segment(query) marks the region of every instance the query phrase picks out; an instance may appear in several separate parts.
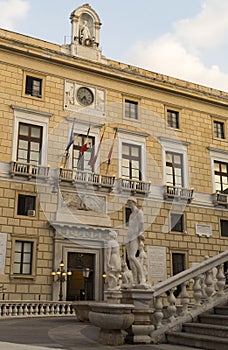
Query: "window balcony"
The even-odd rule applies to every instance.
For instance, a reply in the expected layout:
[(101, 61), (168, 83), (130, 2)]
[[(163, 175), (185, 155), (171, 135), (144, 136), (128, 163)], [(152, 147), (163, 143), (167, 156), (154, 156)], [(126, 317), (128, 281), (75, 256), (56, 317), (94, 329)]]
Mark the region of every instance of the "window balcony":
[(76, 170), (61, 168), (59, 170), (59, 181), (72, 183), (73, 184), (75, 183), (85, 185), (90, 185), (99, 187), (108, 188), (112, 189), (114, 185), (115, 180), (115, 176), (111, 176), (102, 174), (98, 174), (88, 171)]
[(217, 191), (217, 192), (213, 194), (213, 202), (215, 206), (221, 205), (219, 206), (226, 206), (224, 207), (228, 208), (228, 194)]
[(27, 179), (36, 178), (43, 179), (47, 179), (49, 174), (49, 167), (34, 164), (30, 163), (19, 162), (17, 161), (13, 161), (12, 160), (11, 165), (10, 173), (12, 177), (16, 175), (17, 176), (23, 176), (29, 178)]
[(142, 194), (148, 196), (148, 195), (150, 191), (151, 184), (152, 183), (139, 180), (135, 180), (126, 178), (118, 178), (116, 181), (116, 188), (119, 193), (121, 192), (128, 191), (131, 195)]
[(182, 187), (170, 185), (165, 185), (164, 188), (164, 199), (169, 199), (179, 201), (184, 201), (190, 203), (192, 202), (194, 190)]

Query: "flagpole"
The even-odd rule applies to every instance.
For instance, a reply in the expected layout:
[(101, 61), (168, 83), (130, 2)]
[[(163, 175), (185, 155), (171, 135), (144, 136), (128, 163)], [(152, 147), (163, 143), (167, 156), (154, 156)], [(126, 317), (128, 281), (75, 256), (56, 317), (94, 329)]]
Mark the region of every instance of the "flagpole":
[(68, 143), (65, 150), (63, 155), (62, 157), (61, 166), (62, 164), (64, 168), (65, 168), (67, 160), (69, 156), (69, 150), (71, 146), (74, 142), (74, 129), (75, 121), (76, 119), (74, 118), (72, 125), (71, 131)]
[(108, 159), (106, 171), (106, 176), (108, 172), (108, 171), (111, 161), (111, 159), (113, 151), (115, 141), (117, 134), (117, 128), (115, 128), (115, 132), (112, 143), (111, 147), (108, 154)]
[(79, 151), (79, 154), (77, 166), (78, 167), (82, 157), (83, 157), (84, 152), (87, 151), (88, 145), (88, 139), (90, 131), (90, 124), (89, 127), (87, 131), (86, 139), (81, 148)]
[(101, 143), (102, 143), (105, 131), (105, 127), (104, 125), (104, 129), (102, 134), (100, 138), (100, 141), (98, 146), (97, 151), (93, 159), (90, 163), (92, 169), (93, 169), (95, 164), (97, 160), (101, 145)]

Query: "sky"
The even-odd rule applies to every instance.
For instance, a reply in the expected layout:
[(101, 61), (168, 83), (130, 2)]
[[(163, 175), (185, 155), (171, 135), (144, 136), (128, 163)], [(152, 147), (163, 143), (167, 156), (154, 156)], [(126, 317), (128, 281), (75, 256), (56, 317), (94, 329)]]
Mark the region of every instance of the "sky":
[(85, 1), (73, 0), (0, 0), (0, 27), (57, 44), (62, 44), (69, 42), (71, 31), (70, 15), (73, 10), (87, 2), (97, 13), (101, 20), (101, 44), (102, 54), (108, 58), (174, 77), (228, 92), (228, 41), (227, 37), (228, 29), (228, 0), (112, 0), (90, 0)]

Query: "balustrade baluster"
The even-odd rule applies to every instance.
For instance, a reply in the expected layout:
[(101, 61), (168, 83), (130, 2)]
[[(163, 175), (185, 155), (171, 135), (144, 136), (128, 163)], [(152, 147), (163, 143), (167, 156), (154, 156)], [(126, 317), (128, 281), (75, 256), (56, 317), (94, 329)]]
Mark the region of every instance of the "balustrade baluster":
[(193, 293), (193, 295), (195, 300), (195, 304), (194, 307), (197, 308), (201, 305), (202, 296), (201, 283), (200, 285), (201, 277), (200, 275), (199, 275), (194, 278)]
[(24, 305), (24, 315), (27, 316), (28, 314), (28, 305), (26, 302)]
[(45, 313), (48, 317), (50, 315), (51, 307), (51, 305), (50, 304), (46, 304), (46, 312)]
[(40, 305), (40, 315), (44, 315), (44, 305), (42, 302)]
[(69, 304), (67, 304), (66, 314), (69, 315), (71, 314), (71, 305)]
[(183, 316), (187, 314), (188, 312), (189, 299), (189, 295), (187, 289), (188, 282), (184, 282), (183, 284), (182, 282), (181, 289), (181, 293), (180, 295), (182, 308), (181, 315)]
[(3, 305), (2, 312), (2, 316), (6, 316), (8, 312), (7, 304), (4, 303)]
[(12, 316), (12, 312), (13, 308), (12, 310), (13, 305), (11, 304), (9, 304), (8, 313), (9, 316)]
[(39, 304), (37, 303), (35, 303), (34, 308), (34, 315), (38, 315), (39, 313)]
[(153, 316), (154, 321), (155, 325), (155, 329), (159, 329), (162, 325), (162, 321), (164, 316), (163, 312), (163, 308), (162, 297), (160, 296), (159, 296), (155, 297), (154, 307), (155, 309)]
[(175, 316), (177, 309), (175, 304), (176, 302), (176, 297), (174, 296), (174, 292), (176, 289), (176, 287), (170, 289), (169, 294), (167, 298), (169, 304), (167, 308), (169, 317), (169, 321), (171, 322), (175, 320)]
[(54, 313), (55, 309), (54, 311), (54, 305), (53, 302), (50, 306), (50, 315), (54, 315), (55, 311)]
[(217, 267), (217, 272), (216, 276), (217, 282), (218, 295), (221, 296), (225, 294), (224, 290), (225, 284), (225, 279), (226, 281), (224, 273), (223, 264), (222, 264)]
[(208, 270), (206, 273), (205, 284), (206, 284), (205, 291), (207, 296), (207, 300), (211, 300), (212, 296), (212, 295), (214, 292), (214, 284), (212, 276), (212, 270)]
[(56, 304), (56, 310), (55, 311), (57, 312), (55, 312), (58, 316), (60, 313), (60, 309), (59, 304)]
[(19, 305), (18, 315), (21, 316), (23, 315), (23, 306), (24, 305), (20, 304)]

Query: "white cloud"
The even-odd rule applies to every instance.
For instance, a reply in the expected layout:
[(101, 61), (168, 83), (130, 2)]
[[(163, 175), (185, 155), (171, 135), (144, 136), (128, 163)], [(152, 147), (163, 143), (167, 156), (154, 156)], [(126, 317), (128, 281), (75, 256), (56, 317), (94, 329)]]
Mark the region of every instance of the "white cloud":
[(129, 51), (125, 60), (135, 65), (157, 72), (185, 80), (215, 88), (219, 90), (227, 91), (228, 74), (223, 73), (217, 64), (207, 67), (203, 60), (203, 51), (206, 47), (211, 49), (225, 38), (228, 28), (228, 3), (225, 5), (223, 0), (205, 0), (201, 12), (197, 14), (194, 18), (182, 20), (175, 24), (173, 33), (168, 33), (150, 43), (140, 42), (136, 43)]
[(223, 43), (227, 43), (228, 19), (228, 2), (223, 0), (205, 0), (202, 5), (202, 9), (194, 18), (190, 19), (185, 19), (178, 22), (174, 24), (175, 32), (176, 36), (184, 42), (189, 45), (193, 47), (204, 48), (217, 46)]
[(1, 8), (0, 15), (0, 27), (5, 28), (12, 30), (14, 29), (14, 23), (18, 20), (25, 18), (28, 12), (29, 8), (29, 1), (27, 0), (0, 0), (0, 10)]

